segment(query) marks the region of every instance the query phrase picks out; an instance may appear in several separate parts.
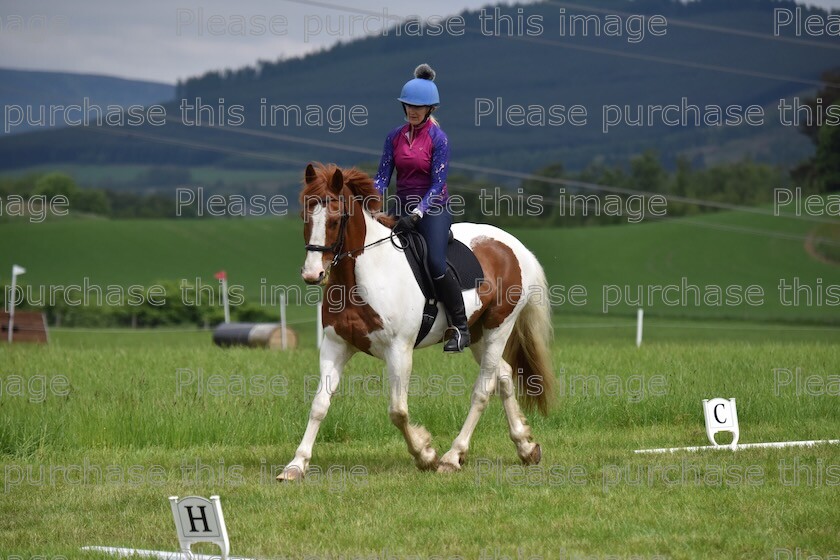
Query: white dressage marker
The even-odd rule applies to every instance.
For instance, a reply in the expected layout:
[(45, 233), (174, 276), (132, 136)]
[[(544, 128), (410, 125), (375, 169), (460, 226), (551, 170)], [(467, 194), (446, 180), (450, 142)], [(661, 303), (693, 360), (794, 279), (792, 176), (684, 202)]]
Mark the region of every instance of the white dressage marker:
[(720, 398), (710, 399), (703, 399), (705, 423), (707, 436), (714, 447), (719, 445), (715, 439), (715, 435), (719, 432), (730, 432), (734, 435), (729, 447), (736, 450), (739, 437), (739, 429), (735, 398), (728, 399)]
[[(157, 558), (167, 560), (225, 560), (250, 560), (229, 558), (230, 545), (219, 496), (212, 496), (208, 499), (196, 496), (189, 496), (179, 500), (176, 495), (169, 498), (181, 551), (176, 552), (110, 547), (90, 546), (81, 548), (82, 550), (103, 552), (120, 557), (136, 557)], [(216, 544), (220, 548), (221, 556), (215, 555), (193, 554), (190, 549), (192, 544), (203, 542)]]
[[(840, 444), (840, 440), (816, 440), (738, 444), (740, 434), (739, 429), (735, 399), (714, 398), (703, 400), (705, 422), (707, 436), (713, 445), (707, 446), (699, 446), (647, 449), (634, 450), (635, 454), (656, 453), (671, 453), (679, 451), (695, 451), (728, 449), (733, 451), (742, 449), (759, 448), (806, 447), (823, 444)], [(722, 431), (727, 431), (733, 434), (732, 443), (725, 445), (718, 444), (715, 439), (715, 434)]]
[(211, 496), (210, 500), (196, 496), (189, 496), (179, 500), (177, 496), (173, 496), (169, 499), (182, 552), (189, 554), (192, 543), (207, 542), (219, 545), (222, 555), (222, 560), (227, 560), (230, 550), (230, 545), (219, 496)]

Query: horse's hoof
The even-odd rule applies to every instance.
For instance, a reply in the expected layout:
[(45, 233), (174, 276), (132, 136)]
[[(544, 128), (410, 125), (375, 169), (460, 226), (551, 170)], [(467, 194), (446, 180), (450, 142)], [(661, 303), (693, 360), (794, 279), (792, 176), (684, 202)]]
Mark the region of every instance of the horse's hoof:
[(437, 468), (437, 473), (452, 473), (457, 472), (461, 470), (459, 465), (453, 465), (455, 464), (441, 462)]
[(276, 480), (280, 482), (290, 482), (301, 481), (303, 478), (303, 472), (299, 469), (295, 467), (284, 469), (284, 471), (276, 477)]
[(435, 452), (433, 458), (430, 460), (421, 461), (421, 460), (416, 461), (415, 463), (418, 469), (422, 471), (437, 471), (439, 464), (439, 458), (437, 452)]
[(523, 463), (527, 465), (534, 465), (538, 464), (541, 460), (541, 448), (539, 444), (535, 444), (530, 454), (526, 457), (522, 458)]

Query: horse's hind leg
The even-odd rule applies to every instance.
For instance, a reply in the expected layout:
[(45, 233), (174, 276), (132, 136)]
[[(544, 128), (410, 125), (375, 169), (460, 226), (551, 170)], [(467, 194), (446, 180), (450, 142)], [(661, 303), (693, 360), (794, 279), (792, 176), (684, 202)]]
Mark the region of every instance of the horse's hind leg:
[(466, 455), (472, 435), (482, 414), (495, 390), (500, 368), (503, 362), (502, 356), (507, 340), (511, 333), (513, 325), (513, 318), (509, 318), (498, 328), (485, 330), (480, 345), (472, 350), (477, 359), (480, 349), (480, 371), (473, 390), (470, 409), (461, 431), (453, 442), (452, 447), (441, 459), (437, 472), (450, 472), (459, 470), (466, 459)]
[(499, 391), (508, 421), (510, 438), (516, 446), (518, 456), (526, 464), (538, 464), (541, 458), (541, 450), (539, 444), (532, 442), (532, 434), (525, 417), (517, 403), (512, 367), (505, 360), (501, 360), (499, 379)]
[(409, 451), (414, 458), (416, 466), (421, 470), (433, 470), (437, 468), (438, 462), (438, 456), (436, 451), (431, 445), (431, 435), (425, 427), (411, 424), (408, 409), (408, 395), (412, 365), (412, 347), (401, 348), (391, 347), (386, 359), (390, 388), (390, 395), (389, 416), (393, 424), (402, 432)]

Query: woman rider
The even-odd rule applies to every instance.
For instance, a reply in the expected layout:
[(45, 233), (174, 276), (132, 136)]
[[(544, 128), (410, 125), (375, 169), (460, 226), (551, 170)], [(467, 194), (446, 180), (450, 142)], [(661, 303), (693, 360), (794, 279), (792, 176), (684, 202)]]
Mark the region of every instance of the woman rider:
[(380, 194), (385, 195), (395, 166), (397, 171), (397, 215), (401, 216), (394, 229), (396, 232), (416, 229), (424, 238), (428, 247), (428, 266), (432, 276), (437, 296), (446, 309), (452, 334), (444, 346), (444, 352), (459, 352), (469, 345), (470, 338), (462, 295), (458, 280), (446, 265), (446, 255), (449, 231), (452, 221), (451, 211), (447, 203), (449, 196), (446, 184), (449, 160), (448, 138), (431, 114), (439, 104), (439, 94), (434, 81), (435, 73), (429, 65), (422, 64), (415, 69), (415, 78), (405, 84), (398, 99), (402, 104), (408, 123), (395, 128), (387, 135), (381, 160), (374, 182)]

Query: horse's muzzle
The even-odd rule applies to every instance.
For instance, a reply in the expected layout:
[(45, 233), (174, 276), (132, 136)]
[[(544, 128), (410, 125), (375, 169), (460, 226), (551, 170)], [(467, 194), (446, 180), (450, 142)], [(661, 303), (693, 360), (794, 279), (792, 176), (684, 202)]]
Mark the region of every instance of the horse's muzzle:
[(311, 274), (307, 274), (301, 269), (301, 275), (304, 282), (310, 285), (320, 285), (324, 283), (326, 278), (326, 271), (322, 270), (316, 275)]

